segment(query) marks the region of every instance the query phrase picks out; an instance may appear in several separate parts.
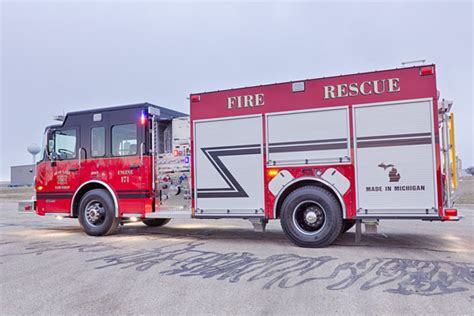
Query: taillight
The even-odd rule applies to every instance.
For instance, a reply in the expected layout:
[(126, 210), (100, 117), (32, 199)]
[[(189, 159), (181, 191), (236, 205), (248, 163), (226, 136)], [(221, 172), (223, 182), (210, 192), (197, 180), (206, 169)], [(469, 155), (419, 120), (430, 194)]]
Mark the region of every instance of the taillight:
[(434, 73), (434, 67), (432, 66), (424, 66), (426, 67), (421, 67), (419, 71), (420, 76), (433, 75)]
[(457, 221), (461, 218), (459, 217), (458, 216), (457, 209), (445, 209), (445, 216), (444, 214), (443, 220), (448, 221)]
[(457, 209), (445, 209), (445, 216), (454, 217), (458, 216), (457, 215)]

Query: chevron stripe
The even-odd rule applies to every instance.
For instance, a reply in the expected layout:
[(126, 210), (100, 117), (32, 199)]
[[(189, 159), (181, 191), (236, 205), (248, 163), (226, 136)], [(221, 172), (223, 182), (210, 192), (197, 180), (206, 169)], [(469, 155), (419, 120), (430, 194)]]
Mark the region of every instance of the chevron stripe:
[(239, 156), (261, 154), (261, 149), (260, 144), (256, 144), (252, 145), (229, 146), (219, 147), (215, 147), (201, 148), (204, 154), (226, 183), (228, 187), (216, 188), (197, 188), (197, 198), (243, 198), (248, 197), (248, 195), (237, 180), (225, 165), (221, 159), (221, 157), (228, 156)]

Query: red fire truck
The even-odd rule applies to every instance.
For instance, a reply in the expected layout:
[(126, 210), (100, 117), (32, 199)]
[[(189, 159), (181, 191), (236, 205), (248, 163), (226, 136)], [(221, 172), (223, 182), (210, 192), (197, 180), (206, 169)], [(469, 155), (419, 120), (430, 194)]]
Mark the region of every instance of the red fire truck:
[(414, 67), (190, 94), (190, 115), (146, 103), (67, 113), (60, 125), (47, 126), (44, 137), (43, 157), (38, 163), (35, 183), (36, 200), (20, 202), (19, 211), (61, 217), (77, 218), (87, 234), (96, 236), (112, 234), (119, 224), (138, 220), (149, 226), (163, 226), (172, 218), (218, 219), (227, 218), (250, 219), (255, 226), (264, 227), (269, 219), (279, 219), (286, 236), (298, 246), (317, 247), (329, 245), (341, 234), (356, 224), (360, 236), (360, 223), (389, 219), (413, 219), (435, 221), (458, 220), (457, 210), (452, 208), (452, 195), (456, 187), (452, 102), (439, 100), (434, 64)]

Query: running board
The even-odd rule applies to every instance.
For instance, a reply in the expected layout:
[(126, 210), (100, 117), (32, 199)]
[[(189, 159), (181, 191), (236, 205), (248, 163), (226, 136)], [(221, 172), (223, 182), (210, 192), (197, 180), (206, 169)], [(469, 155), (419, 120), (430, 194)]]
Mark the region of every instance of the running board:
[(147, 213), (145, 214), (145, 218), (161, 218), (186, 219), (190, 219), (191, 217), (191, 211), (167, 211), (164, 210), (160, 211), (151, 213)]

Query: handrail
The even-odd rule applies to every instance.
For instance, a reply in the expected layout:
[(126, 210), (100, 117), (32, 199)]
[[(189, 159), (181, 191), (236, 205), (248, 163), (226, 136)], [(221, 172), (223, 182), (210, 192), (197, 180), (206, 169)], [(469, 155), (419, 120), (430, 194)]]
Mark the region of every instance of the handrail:
[(81, 158), (81, 154), (83, 150), (84, 152), (84, 160), (88, 159), (87, 158), (87, 152), (85, 148), (84, 147), (80, 147), (79, 149), (79, 153), (78, 157), (79, 155), (78, 163), (80, 167), (81, 165), (82, 160)]

